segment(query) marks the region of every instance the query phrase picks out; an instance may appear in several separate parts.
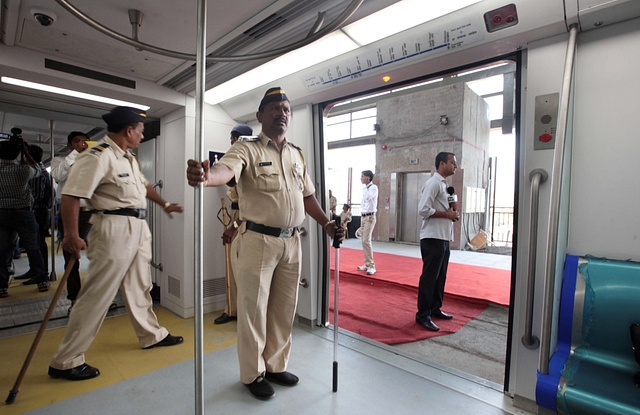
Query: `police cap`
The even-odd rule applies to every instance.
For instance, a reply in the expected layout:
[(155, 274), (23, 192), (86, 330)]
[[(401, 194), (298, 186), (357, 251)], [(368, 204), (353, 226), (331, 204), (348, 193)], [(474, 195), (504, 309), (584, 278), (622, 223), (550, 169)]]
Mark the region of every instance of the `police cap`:
[(111, 112), (102, 116), (103, 120), (110, 126), (122, 126), (127, 124), (146, 121), (146, 114), (143, 110), (136, 108), (130, 107), (120, 106), (114, 108)]
[(269, 103), (274, 102), (289, 101), (288, 97), (283, 90), (279, 87), (274, 87), (267, 90), (263, 98), (260, 103), (258, 111), (263, 112), (265, 106)]

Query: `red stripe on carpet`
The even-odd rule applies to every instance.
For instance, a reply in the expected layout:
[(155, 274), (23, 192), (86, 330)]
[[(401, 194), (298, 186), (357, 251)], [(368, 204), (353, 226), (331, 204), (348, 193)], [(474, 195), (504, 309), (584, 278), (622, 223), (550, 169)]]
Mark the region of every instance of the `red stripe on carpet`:
[[(477, 316), (486, 308), (486, 302), (478, 300), (464, 299), (453, 295), (445, 294), (443, 310), (454, 315), (454, 320), (433, 320), (441, 329), (437, 332), (428, 331), (415, 322), (415, 314), (417, 310), (417, 288), (391, 282), (340, 272), (339, 287), (339, 327), (366, 337), (389, 345), (410, 342), (453, 333)], [(333, 307), (334, 283), (332, 270), (331, 275), (330, 310), (330, 323), (334, 323)]]
[[(507, 270), (455, 263), (450, 262), (447, 274), (447, 279), (445, 287), (445, 293), (467, 298), (485, 300), (493, 303), (509, 306), (511, 273)], [(346, 248), (340, 248), (340, 274), (347, 273), (417, 288), (422, 268), (422, 260), (418, 258), (373, 252), (377, 271), (373, 276), (366, 275), (365, 271), (356, 271), (357, 267), (363, 264), (363, 254), (361, 250)], [(334, 255), (331, 254), (331, 269), (334, 269)], [(415, 248), (419, 253), (419, 247)]]

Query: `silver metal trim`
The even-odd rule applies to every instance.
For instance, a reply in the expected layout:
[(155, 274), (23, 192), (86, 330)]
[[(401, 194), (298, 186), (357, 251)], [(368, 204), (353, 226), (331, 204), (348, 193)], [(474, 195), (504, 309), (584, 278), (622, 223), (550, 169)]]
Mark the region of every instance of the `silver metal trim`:
[(539, 372), (543, 375), (547, 375), (549, 366), (552, 320), (553, 316), (554, 294), (556, 267), (557, 245), (561, 183), (563, 172), (563, 166), (570, 96), (578, 28), (578, 24), (571, 24), (570, 29), (560, 99), (560, 104), (558, 116), (558, 126), (551, 179), (549, 225), (546, 258), (545, 280), (544, 284), (543, 317), (541, 335), (541, 348), (539, 362)]
[[(205, 414), (204, 403), (204, 376), (203, 363), (204, 359), (203, 300), (203, 265), (204, 260), (203, 245), (203, 213), (204, 209), (203, 186), (196, 186), (194, 194), (194, 251), (195, 257), (194, 272), (195, 276), (194, 289), (194, 358), (195, 415), (201, 415)], [(207, 0), (197, 0), (197, 29), (196, 84), (195, 99), (196, 103), (195, 132), (195, 156), (200, 160), (205, 158), (204, 139), (204, 103), (206, 68), (206, 30)]]
[[(360, 6), (364, 0), (353, 0), (345, 10), (332, 22), (322, 29), (315, 32), (304, 39), (270, 51), (234, 56), (206, 56), (206, 46), (205, 47), (204, 59), (208, 62), (243, 62), (249, 60), (255, 60), (269, 58), (281, 55), (309, 44), (317, 40), (336, 29), (349, 19), (352, 15)], [(194, 55), (170, 50), (147, 44), (125, 36), (116, 32), (94, 20), (65, 0), (55, 0), (59, 5), (86, 24), (102, 33), (119, 41), (130, 45), (138, 49), (146, 50), (158, 54), (183, 60), (197, 61), (198, 57)], [(319, 15), (317, 20), (312, 30), (321, 25), (324, 16)], [(200, 21), (197, 26), (200, 27)]]
[(539, 197), (539, 185), (547, 180), (548, 176), (547, 172), (541, 169), (536, 169), (531, 172), (529, 176), (531, 183), (530, 208), (529, 244), (528, 273), (528, 277), (526, 301), (526, 313), (524, 334), (521, 339), (523, 345), (527, 348), (533, 350), (538, 348), (540, 344), (539, 338), (532, 334), (534, 301), (535, 293), (535, 278), (537, 254), (538, 217)]

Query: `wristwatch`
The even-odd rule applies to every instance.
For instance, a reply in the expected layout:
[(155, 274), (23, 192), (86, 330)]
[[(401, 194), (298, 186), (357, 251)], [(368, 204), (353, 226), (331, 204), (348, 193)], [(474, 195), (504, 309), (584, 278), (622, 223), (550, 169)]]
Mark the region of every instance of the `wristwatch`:
[(240, 228), (239, 227), (238, 223), (235, 221), (233, 221), (233, 227), (236, 229)]
[(168, 202), (168, 201), (164, 203), (163, 208), (164, 209), (166, 210), (171, 204), (171, 202)]

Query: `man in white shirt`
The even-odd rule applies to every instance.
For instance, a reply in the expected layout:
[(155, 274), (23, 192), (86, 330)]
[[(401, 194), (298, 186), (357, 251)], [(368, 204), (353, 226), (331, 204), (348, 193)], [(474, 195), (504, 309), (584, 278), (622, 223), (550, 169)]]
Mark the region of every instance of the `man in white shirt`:
[(357, 267), (358, 270), (365, 271), (367, 275), (372, 275), (376, 273), (371, 240), (373, 229), (376, 223), (376, 218), (378, 195), (378, 187), (372, 181), (374, 176), (373, 172), (369, 170), (364, 170), (361, 175), (361, 182), (363, 186), (363, 198), (361, 206), (361, 211), (362, 245), (365, 263), (361, 266)]
[(442, 311), (441, 308), (443, 301), (445, 282), (450, 253), (449, 243), (453, 235), (453, 222), (459, 218), (459, 213), (449, 206), (446, 189), (447, 185), (445, 179), (454, 174), (457, 167), (456, 157), (453, 153), (441, 152), (436, 157), (435, 165), (437, 170), (425, 183), (422, 190), (418, 210), (423, 219), (420, 234), (420, 244), (423, 266), (419, 284), (418, 299), (418, 311), (416, 315), (416, 322), (427, 330), (436, 331), (440, 329), (432, 320), (432, 318), (451, 320), (453, 316)]
[[(74, 131), (68, 135), (68, 142), (67, 146), (72, 150), (66, 157), (60, 156), (53, 158), (51, 165), (51, 175), (56, 181), (58, 185), (56, 194), (56, 198), (59, 204), (61, 203), (63, 189), (70, 171), (78, 155), (87, 149), (89, 138), (84, 132)], [(74, 304), (81, 286), (79, 270), (80, 260), (76, 261), (72, 270), (67, 279), (67, 298)], [(85, 210), (85, 202), (81, 201), (81, 211), (79, 214), (79, 220), (78, 229), (82, 229), (91, 217), (91, 213)], [(60, 239), (64, 238), (64, 229), (62, 221), (62, 215), (59, 215), (58, 227), (60, 232)], [(65, 270), (68, 263), (71, 258), (71, 254), (63, 250), (63, 254), (65, 261)]]

